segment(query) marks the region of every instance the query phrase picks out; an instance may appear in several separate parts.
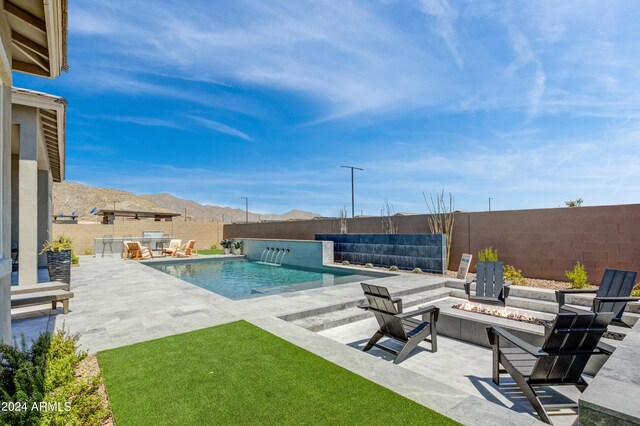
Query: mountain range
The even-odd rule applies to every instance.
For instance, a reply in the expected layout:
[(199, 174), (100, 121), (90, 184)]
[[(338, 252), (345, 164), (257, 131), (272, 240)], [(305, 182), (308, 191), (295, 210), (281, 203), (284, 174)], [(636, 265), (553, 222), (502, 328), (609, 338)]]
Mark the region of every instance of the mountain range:
[[(79, 217), (79, 221), (98, 221), (97, 217), (89, 212), (93, 209), (114, 209), (114, 202), (116, 210), (130, 210), (150, 212), (171, 212), (180, 213), (182, 221), (186, 212), (187, 220), (210, 221), (222, 221), (226, 223), (241, 222), (245, 221), (245, 211), (241, 209), (212, 205), (203, 205), (191, 200), (182, 199), (166, 193), (136, 195), (130, 192), (109, 188), (94, 187), (73, 182), (66, 181), (53, 184), (53, 213), (69, 215), (75, 212)], [(253, 222), (263, 220), (288, 220), (311, 219), (321, 215), (311, 212), (296, 210), (292, 210), (283, 214), (261, 214), (249, 211), (249, 221)]]

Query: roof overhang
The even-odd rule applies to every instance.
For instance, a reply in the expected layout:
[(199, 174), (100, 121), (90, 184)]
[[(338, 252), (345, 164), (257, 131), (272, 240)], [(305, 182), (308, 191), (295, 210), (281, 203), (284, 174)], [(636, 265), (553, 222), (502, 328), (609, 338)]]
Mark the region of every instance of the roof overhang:
[(125, 217), (137, 219), (146, 218), (162, 219), (167, 218), (171, 218), (181, 216), (181, 213), (167, 212), (139, 211), (131, 210), (121, 210), (105, 209), (101, 209), (95, 215), (102, 216), (108, 216)]
[(31, 90), (18, 88), (13, 87), (12, 90), (12, 104), (28, 106), (38, 109), (39, 120), (43, 137), (45, 142), (49, 164), (54, 182), (60, 182), (64, 180), (65, 176), (66, 123), (66, 108), (67, 102), (65, 98)]
[(68, 69), (67, 58), (67, 0), (4, 0), (4, 11), (10, 30), (12, 65), (14, 71), (50, 78), (55, 78)]

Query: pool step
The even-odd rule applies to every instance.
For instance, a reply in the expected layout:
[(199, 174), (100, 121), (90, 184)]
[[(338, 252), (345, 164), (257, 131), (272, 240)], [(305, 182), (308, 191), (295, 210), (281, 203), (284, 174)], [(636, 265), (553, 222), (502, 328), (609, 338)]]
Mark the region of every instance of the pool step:
[[(356, 301), (355, 305), (344, 307), (339, 310), (333, 310), (308, 316), (304, 316), (288, 321), (308, 330), (315, 332), (321, 331), (362, 320), (372, 316), (371, 313), (356, 307), (363, 299)], [(409, 311), (411, 307), (426, 303), (449, 296), (449, 289), (442, 287), (435, 289), (401, 296), (403, 301), (404, 310)]]

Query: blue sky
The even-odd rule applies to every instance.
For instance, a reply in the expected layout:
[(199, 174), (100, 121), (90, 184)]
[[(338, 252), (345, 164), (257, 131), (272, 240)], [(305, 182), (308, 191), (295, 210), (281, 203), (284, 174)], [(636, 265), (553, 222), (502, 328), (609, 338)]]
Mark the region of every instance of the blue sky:
[(634, 1), (455, 1), (436, 0), (336, 1), (108, 1), (71, 0), (69, 7), (69, 73), (52, 82), (15, 73), (14, 84), (63, 96), (69, 100), (67, 127), (67, 180), (143, 193), (163, 192), (205, 203), (243, 208), (242, 196), (249, 196), (251, 211), (280, 213), (296, 208), (335, 216), (344, 205), (350, 210), (350, 174), (340, 165), (354, 165), (366, 169), (356, 174), (356, 210), (378, 215), (386, 198), (401, 212), (426, 212), (422, 192), (451, 191), (460, 210), (486, 210), (491, 196), (493, 209), (556, 207), (581, 196), (587, 205), (639, 202), (640, 76), (640, 5)]

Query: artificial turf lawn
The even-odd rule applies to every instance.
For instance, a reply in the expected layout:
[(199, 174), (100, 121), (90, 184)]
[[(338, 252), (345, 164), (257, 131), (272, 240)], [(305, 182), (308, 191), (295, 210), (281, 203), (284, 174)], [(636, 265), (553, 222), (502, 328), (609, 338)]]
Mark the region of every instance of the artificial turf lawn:
[(387, 424), (415, 425), (436, 424), (441, 425), (457, 424), (452, 420), (244, 321), (227, 324), (102, 352), (98, 356), (117, 426), (134, 425), (288, 424), (295, 425)]
[(198, 250), (198, 254), (207, 255), (224, 254), (224, 249), (206, 249), (202, 250)]

